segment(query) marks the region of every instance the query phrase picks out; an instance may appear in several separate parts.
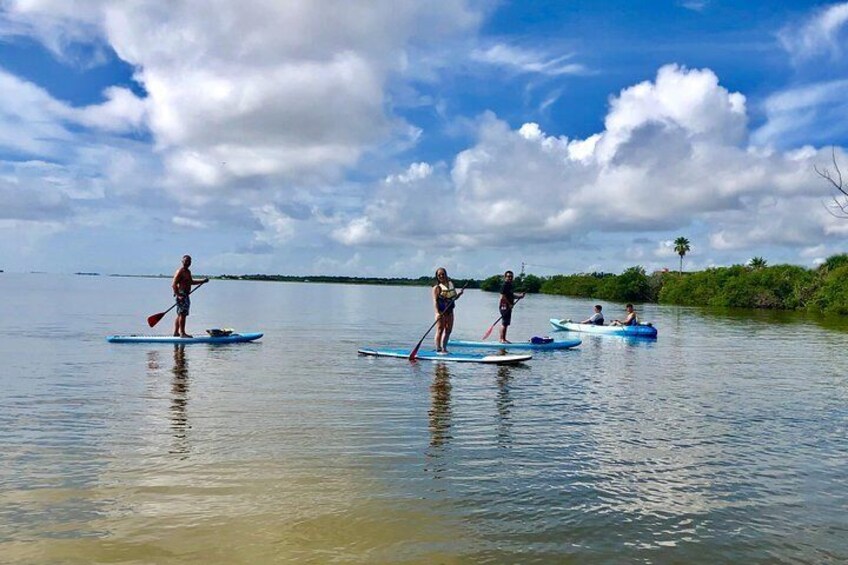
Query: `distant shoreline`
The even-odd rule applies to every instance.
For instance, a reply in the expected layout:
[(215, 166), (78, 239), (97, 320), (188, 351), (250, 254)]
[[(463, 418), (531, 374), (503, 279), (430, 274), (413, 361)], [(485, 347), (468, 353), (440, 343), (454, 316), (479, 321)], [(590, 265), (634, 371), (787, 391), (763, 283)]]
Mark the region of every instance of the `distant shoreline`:
[[(209, 278), (213, 280), (237, 280), (283, 282), (326, 283), (373, 285), (400, 286), (432, 286), (434, 282), (433, 276), (424, 276), (416, 278), (396, 277), (359, 277), (318, 275), (304, 276), (252, 274), (248, 275), (237, 275), (225, 274), (214, 276), (210, 274)], [(459, 287), (467, 283), (467, 288), (479, 288), (482, 281), (474, 279), (454, 279), (454, 283)], [(145, 275), (111, 274), (105, 276), (116, 277), (147, 278), (171, 278), (171, 275)], [(74, 273), (81, 276), (96, 276), (100, 273)]]

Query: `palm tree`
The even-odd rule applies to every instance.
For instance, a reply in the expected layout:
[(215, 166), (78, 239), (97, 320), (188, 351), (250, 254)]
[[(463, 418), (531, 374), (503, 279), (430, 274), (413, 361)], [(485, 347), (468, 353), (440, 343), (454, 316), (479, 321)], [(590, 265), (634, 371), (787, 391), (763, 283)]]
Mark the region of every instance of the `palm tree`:
[(682, 236), (674, 239), (674, 249), (676, 253), (680, 256), (680, 273), (682, 276), (682, 263), (684, 255), (690, 250), (690, 243), (688, 239)]
[(767, 261), (762, 257), (758, 256), (753, 258), (749, 261), (749, 265), (752, 269), (757, 270), (765, 268), (767, 265)]

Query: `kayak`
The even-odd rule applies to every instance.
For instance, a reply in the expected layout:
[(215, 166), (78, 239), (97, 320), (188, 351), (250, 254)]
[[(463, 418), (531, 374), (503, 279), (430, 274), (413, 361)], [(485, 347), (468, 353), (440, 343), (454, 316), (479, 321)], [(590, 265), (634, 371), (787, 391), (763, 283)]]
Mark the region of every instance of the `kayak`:
[(651, 325), (641, 324), (634, 326), (602, 326), (591, 324), (582, 324), (551, 318), (550, 322), (553, 327), (557, 329), (577, 332), (634, 337), (657, 338), (657, 329)]
[(263, 337), (263, 333), (233, 333), (228, 335), (212, 336), (197, 336), (189, 338), (182, 338), (173, 336), (115, 335), (107, 337), (107, 341), (111, 343), (147, 343), (170, 344), (192, 344), (196, 343), (213, 344), (226, 344), (253, 341)]
[(578, 346), (583, 342), (579, 339), (566, 339), (564, 340), (556, 340), (546, 343), (535, 343), (528, 341), (505, 344), (495, 341), (491, 342), (483, 341), (449, 340), (449, 347), (475, 348), (496, 349), (525, 350), (545, 350), (568, 349)]
[[(440, 354), (433, 350), (420, 350), (416, 356), (415, 360), (475, 363), (503, 365), (520, 363), (532, 359), (532, 355), (528, 354), (498, 355), (488, 355), (469, 353), (458, 353)], [(364, 348), (357, 350), (359, 354), (372, 356), (401, 358), (408, 359), (411, 349), (398, 348), (376, 349)]]

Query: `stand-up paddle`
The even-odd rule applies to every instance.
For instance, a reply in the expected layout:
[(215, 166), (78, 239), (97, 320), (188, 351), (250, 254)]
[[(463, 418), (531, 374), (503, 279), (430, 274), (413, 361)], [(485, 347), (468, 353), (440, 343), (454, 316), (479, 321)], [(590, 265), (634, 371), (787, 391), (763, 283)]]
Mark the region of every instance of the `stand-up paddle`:
[[(177, 306), (176, 301), (172, 306), (165, 311), (160, 313), (149, 316), (147, 320), (149, 327), (153, 327), (170, 311)], [(199, 288), (208, 280), (197, 285), (195, 288), (190, 290), (189, 295)]]
[[(497, 324), (502, 318), (503, 314), (502, 313), (488, 329), (483, 336), (481, 340), (486, 340), (491, 334), (494, 328)], [(514, 301), (512, 308), (514, 308), (515, 304), (525, 296), (521, 296)]]
[[(414, 361), (419, 350), (430, 331), (437, 325), (440, 320), (443, 313), (449, 310), (450, 307), (455, 301), (458, 297), (458, 294), (456, 298), (450, 299), (446, 307), (439, 315), (434, 322), (428, 329), (419, 341), (413, 350), (409, 353), (409, 360)], [(464, 292), (470, 281), (466, 281), (465, 285), (460, 289), (460, 292)]]

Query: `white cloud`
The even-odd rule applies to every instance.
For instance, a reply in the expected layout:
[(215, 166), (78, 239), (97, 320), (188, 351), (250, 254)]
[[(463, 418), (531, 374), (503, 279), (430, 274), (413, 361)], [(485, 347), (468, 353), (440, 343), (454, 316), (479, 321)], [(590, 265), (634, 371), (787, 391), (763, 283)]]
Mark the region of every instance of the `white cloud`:
[(662, 258), (666, 259), (678, 256), (677, 252), (675, 250), (675, 245), (673, 240), (663, 240), (658, 243), (656, 248), (654, 251), (654, 255), (658, 258)]
[(207, 223), (200, 220), (195, 219), (182, 216), (173, 216), (171, 221), (175, 226), (196, 229), (204, 229), (208, 227)]
[(118, 133), (141, 129), (144, 125), (146, 110), (145, 102), (126, 88), (116, 87), (108, 87), (104, 93), (106, 101), (101, 104), (84, 107), (76, 111), (75, 120), (80, 124), (106, 131)]
[(843, 32), (848, 22), (848, 2), (843, 2), (820, 9), (800, 26), (791, 26), (783, 29), (779, 36), (784, 47), (791, 55), (793, 59), (799, 62), (812, 57), (828, 54), (833, 58), (841, 58), (844, 41)]
[(41, 245), (55, 235), (63, 233), (66, 227), (63, 223), (51, 220), (9, 219), (0, 218), (0, 249), (5, 260), (17, 256), (25, 256), (37, 253)]
[(184, 201), (203, 202), (199, 194), (210, 193), (210, 200), (244, 181), (259, 177), (275, 177), (277, 186), (334, 181), (368, 149), (393, 137), (407, 137), (413, 129), (387, 112), (385, 92), (391, 78), (405, 73), (409, 50), (475, 30), (482, 15), (463, 0), (447, 0), (434, 4), (417, 0), (352, 1), (335, 3), (330, 11), (324, 3), (303, 1), (275, 2), (257, 0), (234, 3), (227, 0), (143, 0), (127, 4), (105, 1), (9, 0), (2, 33), (34, 35), (58, 54), (73, 44), (106, 42), (122, 59), (137, 68), (135, 76), (147, 92), (144, 109), (126, 91), (109, 91), (106, 105), (82, 113), (82, 122), (110, 129), (136, 125), (144, 118), (164, 159), (172, 191)]
[(0, 148), (27, 155), (54, 156), (60, 152), (59, 145), (70, 141), (74, 137), (65, 126), (65, 120), (71, 117), (72, 109), (52, 98), (46, 91), (31, 83), (22, 80), (0, 69), (0, 98), (3, 102), (0, 106)]
[(296, 228), (295, 220), (288, 216), (271, 204), (260, 206), (252, 209), (252, 213), (262, 226), (262, 230), (254, 232), (256, 242), (270, 245), (276, 247), (284, 244), (290, 240), (295, 233)]
[(766, 113), (766, 122), (752, 134), (752, 143), (759, 145), (774, 145), (780, 147), (794, 146), (799, 143), (831, 140), (848, 132), (848, 126), (841, 117), (848, 114), (848, 98), (844, 95), (848, 87), (848, 79), (838, 79), (799, 86), (780, 91), (768, 97), (763, 105)]
[(380, 233), (369, 218), (364, 217), (354, 219), (345, 226), (336, 229), (330, 234), (334, 239), (346, 245), (353, 246), (371, 243), (379, 240)]
[(681, 2), (680, 1), (680, 5), (686, 9), (698, 12), (703, 12), (709, 5), (709, 0), (686, 0)]
[[(37, 39), (56, 56), (64, 62), (83, 66), (91, 66), (104, 60), (105, 39), (102, 34), (102, 11), (105, 1), (97, 0), (8, 0), (2, 4), (3, 10), (0, 14), (0, 37), (12, 38), (17, 37), (33, 37)], [(31, 17), (32, 13), (41, 14), (40, 17)], [(81, 49), (85, 45), (90, 49)]]
[(660, 69), (654, 82), (644, 82), (623, 90), (611, 103), (611, 108), (605, 119), (605, 132), (599, 148), (602, 157), (616, 154), (620, 146), (630, 141), (637, 130), (645, 133), (649, 128), (657, 126), (664, 131), (677, 131), (688, 139), (732, 146), (745, 142), (747, 120), (744, 95), (737, 93), (731, 93), (718, 85), (718, 78), (710, 69), (690, 70), (674, 65), (667, 65)]
[(406, 172), (396, 175), (389, 175), (386, 179), (385, 183), (391, 183), (395, 182), (405, 184), (418, 180), (424, 179), (430, 176), (433, 171), (433, 167), (429, 164), (424, 162), (411, 164)]
[[(104, 92), (105, 102), (77, 108), (56, 99), (40, 87), (0, 70), (0, 133), (0, 151), (6, 160), (0, 159), (0, 199), (3, 203), (0, 217), (28, 222), (45, 222), (65, 229), (69, 224), (96, 225), (117, 221), (110, 213), (124, 206), (137, 206), (142, 209), (150, 209), (162, 194), (157, 191), (159, 166), (148, 145), (118, 135), (141, 127), (143, 102), (125, 89), (108, 89)], [(30, 223), (30, 228), (39, 233), (52, 233)]]
[(573, 58), (573, 54), (553, 56), (540, 52), (500, 43), (485, 49), (476, 49), (471, 52), (471, 60), (487, 64), (504, 67), (522, 73), (529, 73), (553, 76), (586, 74), (588, 72), (585, 66), (581, 64), (570, 62)]
[[(524, 242), (547, 243), (584, 237), (587, 233), (658, 232), (683, 229), (697, 221), (708, 227), (711, 247), (723, 252), (759, 244), (801, 249), (829, 236), (834, 221), (821, 206), (822, 191), (812, 171), (812, 164), (826, 156), (809, 147), (787, 153), (749, 146), (744, 96), (724, 89), (713, 72), (669, 66), (660, 69), (655, 80), (624, 89), (611, 103), (603, 131), (583, 139), (549, 136), (536, 123), (527, 123), (515, 130), (489, 113), (479, 120), (477, 144), (457, 154), (450, 171), (437, 169), (423, 179), (377, 191), (356, 223), (387, 240), (423, 241), (456, 248), (477, 248)], [(662, 246), (650, 255), (661, 260), (670, 252)], [(360, 246), (375, 239), (351, 238), (352, 242)]]
[[(842, 127), (844, 81), (796, 87), (766, 101), (767, 124), (751, 134), (744, 95), (722, 87), (712, 70), (664, 66), (652, 80), (633, 85), (612, 96), (602, 130), (578, 139), (544, 132), (537, 122), (515, 128), (488, 112), (473, 120), (457, 118), (476, 132), (476, 141), (446, 161), (416, 162), (386, 174), (385, 159), (362, 159), (367, 152), (397, 154), (415, 144), (423, 132), (393, 114), (398, 91), (410, 102), (418, 99), (413, 80), (434, 80), (452, 41), (462, 44), (480, 23), (480, 3), (455, 0), (433, 3), (414, 0), (338, 2), (330, 12), (322, 2), (155, 0), (119, 3), (96, 0), (6, 0), (0, 19), (0, 35), (33, 36), (67, 59), (83, 44), (93, 58), (102, 49), (111, 49), (132, 66), (145, 97), (119, 86), (104, 90), (102, 102), (80, 108), (53, 98), (45, 89), (0, 70), (0, 148), (27, 164), (0, 163), (0, 217), (9, 222), (103, 222), (119, 207), (159, 206), (161, 226), (201, 229), (222, 219), (254, 230), (254, 250), (280, 250), (293, 240), (379, 248), (400, 244), (438, 250), (445, 259), (460, 261), (460, 253), (536, 243), (567, 250), (602, 232), (632, 242), (621, 233), (650, 231), (652, 240), (632, 247), (647, 260), (662, 259), (667, 250), (655, 241), (696, 223), (711, 239), (715, 252), (732, 252), (748, 245), (778, 245), (800, 251), (844, 236), (848, 225), (829, 218), (820, 203), (828, 191), (812, 173), (811, 164), (830, 162), (812, 147), (790, 152), (781, 148), (810, 142), (809, 128)], [(548, 77), (587, 72), (572, 56), (521, 48), (503, 43), (472, 51), (472, 59), (541, 81)], [(804, 29), (820, 29), (828, 53), (836, 54), (845, 21), (840, 4), (825, 10)], [(795, 53), (823, 52), (802, 42), (788, 46)], [(383, 179), (373, 183), (345, 175), (360, 164), (362, 176)], [(153, 140), (150, 146), (132, 141), (139, 130)], [(556, 90), (541, 103), (542, 112), (559, 98)], [(703, 9), (702, 2), (684, 2), (689, 9)], [(443, 111), (446, 101), (425, 101)], [(463, 128), (444, 124), (453, 134)]]

